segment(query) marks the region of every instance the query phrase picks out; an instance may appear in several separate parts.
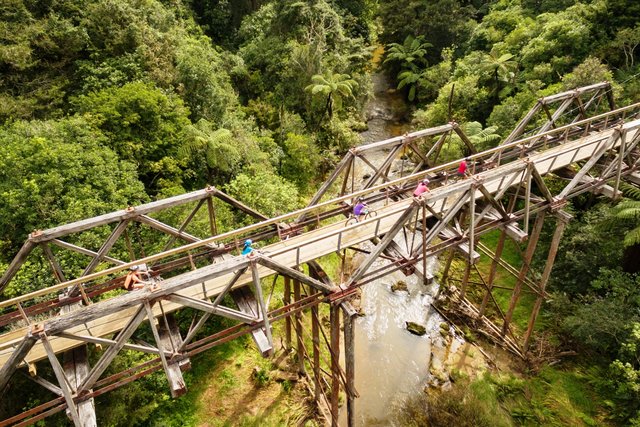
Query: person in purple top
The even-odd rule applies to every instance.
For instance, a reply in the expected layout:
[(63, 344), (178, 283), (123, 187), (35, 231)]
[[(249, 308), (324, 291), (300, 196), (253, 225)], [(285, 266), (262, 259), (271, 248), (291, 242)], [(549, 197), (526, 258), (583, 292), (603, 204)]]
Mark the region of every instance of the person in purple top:
[(369, 211), (367, 204), (360, 197), (353, 209), (353, 213), (356, 218), (356, 219), (360, 220), (360, 218), (368, 213)]

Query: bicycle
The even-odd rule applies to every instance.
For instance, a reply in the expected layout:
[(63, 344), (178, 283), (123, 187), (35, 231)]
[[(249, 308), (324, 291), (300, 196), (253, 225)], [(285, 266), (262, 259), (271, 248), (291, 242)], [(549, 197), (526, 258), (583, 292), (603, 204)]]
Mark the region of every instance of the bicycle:
[(359, 222), (364, 221), (371, 218), (375, 218), (377, 215), (377, 211), (373, 210), (368, 210), (367, 213), (358, 217), (351, 213), (350, 214), (345, 223), (345, 226), (348, 226), (353, 225)]

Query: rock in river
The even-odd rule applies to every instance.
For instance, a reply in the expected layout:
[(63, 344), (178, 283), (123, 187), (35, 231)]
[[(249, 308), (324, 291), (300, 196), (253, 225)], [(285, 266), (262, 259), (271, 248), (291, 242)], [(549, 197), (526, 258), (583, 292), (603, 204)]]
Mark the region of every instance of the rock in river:
[(404, 281), (400, 280), (391, 286), (391, 291), (394, 292), (399, 291), (403, 291), (408, 292), (408, 288), (406, 283)]
[(410, 332), (415, 335), (421, 336), (425, 334), (427, 329), (423, 326), (414, 322), (406, 321), (406, 329)]

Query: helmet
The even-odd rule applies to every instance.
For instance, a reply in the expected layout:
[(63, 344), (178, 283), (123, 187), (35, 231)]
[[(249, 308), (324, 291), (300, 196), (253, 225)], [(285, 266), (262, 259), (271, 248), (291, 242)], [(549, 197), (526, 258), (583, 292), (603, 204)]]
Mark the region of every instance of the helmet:
[(426, 178), (422, 180), (422, 183), (427, 184), (429, 184), (430, 180), (429, 182), (429, 179)]
[(249, 246), (254, 242), (251, 239), (247, 239), (244, 243), (244, 246)]
[(139, 265), (134, 265), (129, 268), (131, 271), (135, 271), (139, 269)]

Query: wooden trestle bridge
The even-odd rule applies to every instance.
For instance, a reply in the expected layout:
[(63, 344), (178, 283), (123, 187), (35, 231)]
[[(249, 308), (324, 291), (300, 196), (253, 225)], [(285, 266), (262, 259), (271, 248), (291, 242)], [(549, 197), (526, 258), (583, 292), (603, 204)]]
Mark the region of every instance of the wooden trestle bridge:
[[(349, 425), (353, 425), (356, 393), (354, 385), (353, 319), (355, 311), (348, 302), (359, 287), (396, 269), (431, 281), (425, 260), (447, 252), (443, 281), (455, 252), (465, 260), (466, 269), (453, 298), (517, 355), (525, 356), (565, 224), (571, 216), (562, 210), (568, 199), (589, 191), (617, 198), (622, 179), (639, 183), (640, 103), (616, 109), (609, 84), (605, 82), (541, 99), (500, 146), (479, 153), (455, 122), (351, 149), (306, 208), (269, 219), (213, 187), (32, 233), (0, 280), (0, 291), (10, 284), (24, 263), (35, 256), (50, 267), (51, 286), (0, 302), (0, 391), (12, 387), (11, 377), (19, 371), (54, 394), (52, 400), (2, 421), (0, 425), (28, 425), (64, 409), (76, 426), (97, 425), (93, 398), (162, 368), (174, 397), (186, 392), (182, 371), (190, 367), (190, 357), (245, 334), (252, 334), (260, 353), (268, 357), (274, 350), (271, 323), (285, 319), (285, 343), (298, 355), (298, 371), (310, 378), (318, 402), (333, 425), (338, 425), (338, 392), (345, 390)], [(322, 271), (321, 258), (332, 253), (343, 254), (365, 241), (373, 245), (352, 274), (333, 281)], [(464, 179), (454, 177), (459, 160), (440, 164), (440, 151), (454, 136), (463, 142), (469, 155), (471, 177)], [(481, 250), (493, 259), (489, 277), (483, 283), (484, 299), (474, 302), (468, 295), (470, 273), (480, 256)], [(529, 268), (545, 219), (554, 218), (555, 230), (543, 272), (536, 274)], [(503, 265), (517, 277), (507, 309), (500, 308), (493, 297), (496, 266)], [(115, 375), (102, 375), (123, 348), (153, 354), (157, 357)], [(510, 320), (523, 290), (537, 295), (527, 330), (516, 332)], [(377, 216), (345, 227), (345, 218), (355, 197), (364, 197), (377, 212)], [(506, 265), (500, 258), (506, 237), (527, 243), (521, 268)], [(260, 281), (274, 275), (284, 277), (284, 301), (273, 309)], [(124, 276), (133, 265), (151, 270), (143, 288), (128, 292), (122, 289)], [(217, 230), (220, 214), (255, 218), (252, 224), (221, 233)], [(236, 325), (206, 336), (203, 327), (213, 315), (231, 319)], [(502, 232), (494, 254), (478, 241), (479, 236), (496, 228)], [(181, 331), (172, 314), (189, 308), (194, 318), (188, 329)], [(248, 237), (259, 243), (260, 250), (247, 257), (238, 255), (240, 244)], [(65, 271), (62, 260), (72, 256), (86, 261), (80, 274)], [(413, 187), (427, 176), (432, 190), (426, 197), (412, 198)], [(330, 309), (330, 331), (326, 335), (317, 314), (320, 303)], [(35, 363), (47, 359), (55, 373), (49, 379), (38, 375)], [(155, 344), (137, 340), (136, 331), (144, 323), (151, 329)], [(102, 244), (92, 249), (83, 244), (85, 234), (105, 237)], [(321, 368), (320, 344), (328, 346), (330, 373)], [(154, 233), (167, 235), (161, 247), (144, 247)], [(366, 155), (380, 149), (387, 155), (382, 164), (374, 164)], [(554, 191), (546, 185), (544, 177), (552, 175), (564, 188)], [(411, 168), (397, 173), (398, 159), (411, 157)], [(87, 344), (94, 344), (95, 364), (87, 362)], [(371, 169), (366, 180), (356, 176), (356, 166)], [(304, 331), (303, 315), (310, 312), (311, 332)], [(371, 268), (378, 256), (390, 260), (381, 267)], [(484, 316), (490, 308), (497, 314), (490, 319)], [(397, 235), (406, 236), (404, 244), (397, 244)], [(344, 366), (340, 362), (340, 351), (344, 351)], [(339, 345), (343, 327), (344, 345)]]

